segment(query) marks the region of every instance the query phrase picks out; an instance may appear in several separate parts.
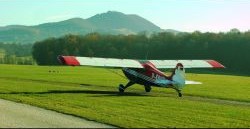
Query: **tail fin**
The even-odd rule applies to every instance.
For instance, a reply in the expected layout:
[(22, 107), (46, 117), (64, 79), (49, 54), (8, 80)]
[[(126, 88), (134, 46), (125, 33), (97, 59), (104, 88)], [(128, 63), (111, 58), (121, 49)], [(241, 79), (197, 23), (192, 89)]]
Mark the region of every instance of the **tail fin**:
[(180, 73), (181, 70), (183, 74), (184, 73), (185, 75), (185, 70), (183, 64), (181, 63), (177, 63), (176, 67), (174, 68), (170, 76), (168, 77), (172, 80), (173, 80), (173, 76), (177, 73), (177, 74)]
[(185, 84), (185, 71), (184, 66), (180, 63), (179, 62), (176, 66), (176, 67), (173, 72), (171, 76), (171, 80), (172, 80), (174, 84), (177, 89), (181, 90)]

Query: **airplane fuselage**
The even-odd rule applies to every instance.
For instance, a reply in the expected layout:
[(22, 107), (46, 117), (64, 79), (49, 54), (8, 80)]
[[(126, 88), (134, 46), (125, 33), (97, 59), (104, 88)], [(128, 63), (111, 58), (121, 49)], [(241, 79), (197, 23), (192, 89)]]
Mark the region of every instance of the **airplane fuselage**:
[(173, 80), (173, 75), (169, 76), (167, 76), (162, 72), (155, 67), (154, 65), (149, 62), (146, 63), (143, 63), (142, 66), (144, 67), (143, 69), (139, 68), (123, 68), (122, 70), (126, 77), (131, 81), (138, 84), (146, 86), (155, 86), (160, 87), (171, 88), (176, 87), (178, 90), (178, 85), (180, 88), (180, 86), (185, 84), (185, 80), (184, 79), (184, 84), (177, 82), (179, 81)]

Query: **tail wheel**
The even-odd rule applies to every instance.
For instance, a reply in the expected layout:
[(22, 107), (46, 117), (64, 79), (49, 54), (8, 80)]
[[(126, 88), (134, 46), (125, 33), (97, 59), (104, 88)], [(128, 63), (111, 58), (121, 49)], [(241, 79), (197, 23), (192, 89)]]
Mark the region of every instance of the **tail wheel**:
[(148, 92), (152, 91), (151, 90), (151, 86), (143, 86), (145, 87), (145, 91)]
[(179, 97), (182, 97), (182, 93), (180, 91), (178, 94)]

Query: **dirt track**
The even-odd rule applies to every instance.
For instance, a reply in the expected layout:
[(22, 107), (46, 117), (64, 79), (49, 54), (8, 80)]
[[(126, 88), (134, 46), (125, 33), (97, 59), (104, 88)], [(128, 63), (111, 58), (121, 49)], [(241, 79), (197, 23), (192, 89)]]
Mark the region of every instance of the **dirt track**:
[(52, 111), (32, 106), (28, 105), (0, 99), (0, 128), (58, 128), (109, 128), (115, 128), (113, 127), (108, 125), (102, 124), (96, 122), (90, 121), (76, 117), (59, 113)]

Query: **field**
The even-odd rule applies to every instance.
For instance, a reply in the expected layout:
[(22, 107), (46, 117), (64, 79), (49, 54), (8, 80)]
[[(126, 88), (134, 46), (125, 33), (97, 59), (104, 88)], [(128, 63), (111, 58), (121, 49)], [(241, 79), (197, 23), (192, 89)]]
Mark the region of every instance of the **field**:
[(137, 85), (131, 87), (125, 91), (125, 94), (119, 94), (117, 88), (119, 83), (127, 83), (126, 79), (110, 71), (111, 70), (121, 74), (121, 70), (115, 69), (108, 69), (88, 67), (38, 66), (0, 65), (0, 98), (28, 104), (88, 119), (120, 127), (210, 127), (250, 127), (250, 77), (244, 76), (221, 75), (207, 74), (199, 74), (187, 73), (187, 80), (202, 81), (203, 85), (187, 85), (184, 89), (182, 98), (178, 98), (174, 90), (154, 87), (150, 93), (145, 93), (144, 87)]

